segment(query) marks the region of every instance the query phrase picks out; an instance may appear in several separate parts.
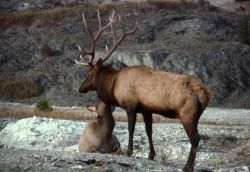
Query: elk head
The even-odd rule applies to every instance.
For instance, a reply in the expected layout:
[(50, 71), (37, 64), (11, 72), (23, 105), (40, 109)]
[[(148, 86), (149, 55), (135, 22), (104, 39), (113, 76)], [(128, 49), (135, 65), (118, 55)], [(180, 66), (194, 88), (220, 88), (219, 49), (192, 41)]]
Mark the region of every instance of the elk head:
[(115, 107), (111, 105), (107, 105), (107, 104), (101, 101), (98, 105), (87, 105), (87, 107), (86, 107), (88, 111), (97, 113), (98, 116), (105, 116), (114, 112), (115, 108)]
[[(84, 52), (80, 46), (78, 44), (78, 47), (80, 51), (80, 57), (83, 61), (84, 57), (82, 56), (87, 57), (87, 62), (80, 62), (77, 60), (75, 60), (76, 63), (80, 65), (87, 65), (89, 66), (89, 70), (87, 76), (81, 85), (79, 89), (80, 94), (81, 93), (85, 93), (89, 91), (90, 90), (96, 90), (96, 77), (99, 71), (104, 67), (103, 64), (112, 54), (118, 46), (124, 39), (126, 36), (134, 34), (138, 29), (138, 24), (137, 22), (132, 30), (127, 32), (125, 30), (125, 26), (124, 22), (121, 17), (122, 16), (115, 16), (115, 14), (114, 9), (109, 19), (109, 23), (104, 26), (102, 26), (102, 24), (99, 9), (98, 11), (98, 16), (99, 28), (97, 32), (93, 33), (87, 23), (84, 14), (83, 15), (83, 19), (84, 25), (91, 38), (91, 46), (89, 51), (88, 52)], [(96, 63), (94, 64), (95, 53), (96, 43), (97, 41), (100, 37), (103, 32), (107, 30), (108, 29), (110, 29), (113, 39), (113, 44), (111, 49), (109, 50), (106, 44), (106, 48), (107, 54), (102, 58), (98, 59)], [(120, 23), (121, 33), (119, 37), (118, 38), (116, 33), (114, 30), (114, 24), (118, 19), (119, 25)]]

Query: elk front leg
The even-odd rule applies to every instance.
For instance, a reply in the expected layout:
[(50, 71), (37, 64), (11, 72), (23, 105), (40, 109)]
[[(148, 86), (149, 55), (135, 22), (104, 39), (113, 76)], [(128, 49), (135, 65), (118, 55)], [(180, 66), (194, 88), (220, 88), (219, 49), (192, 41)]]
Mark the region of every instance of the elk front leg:
[(145, 127), (148, 138), (150, 151), (148, 157), (148, 159), (153, 160), (155, 156), (155, 152), (153, 143), (152, 138), (152, 113), (142, 113), (144, 119)]
[(136, 120), (136, 115), (137, 115), (134, 109), (126, 109), (128, 120), (128, 129), (129, 135), (128, 146), (126, 154), (127, 156), (131, 156), (133, 153), (133, 138), (135, 126)]

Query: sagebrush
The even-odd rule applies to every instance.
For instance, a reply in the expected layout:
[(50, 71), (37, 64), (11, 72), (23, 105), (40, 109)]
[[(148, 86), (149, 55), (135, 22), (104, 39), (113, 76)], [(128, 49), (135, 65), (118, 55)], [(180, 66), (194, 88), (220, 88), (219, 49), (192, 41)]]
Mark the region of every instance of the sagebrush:
[(48, 111), (46, 112), (51, 111), (54, 109), (49, 105), (49, 103), (47, 99), (46, 99), (43, 99), (39, 100), (36, 104), (36, 109), (40, 111)]
[(0, 74), (0, 98), (3, 99), (21, 99), (33, 97), (39, 95), (41, 91), (40, 86), (26, 75), (19, 76), (15, 76), (8, 72), (4, 72)]
[(240, 38), (242, 42), (242, 43), (250, 45), (250, 14), (249, 14), (245, 16), (239, 21), (239, 30)]

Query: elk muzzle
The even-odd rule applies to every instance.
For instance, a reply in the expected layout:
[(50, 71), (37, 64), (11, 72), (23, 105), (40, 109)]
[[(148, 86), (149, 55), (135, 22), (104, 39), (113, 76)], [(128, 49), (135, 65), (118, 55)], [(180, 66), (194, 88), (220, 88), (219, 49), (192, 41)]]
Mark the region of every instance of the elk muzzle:
[(81, 93), (86, 93), (91, 90), (96, 90), (96, 87), (94, 86), (92, 82), (92, 78), (88, 77), (87, 77), (84, 82), (83, 82), (79, 88), (79, 90), (77, 90)]
[(81, 93), (86, 93), (90, 90), (86, 85), (84, 82), (79, 88), (78, 92), (79, 91)]

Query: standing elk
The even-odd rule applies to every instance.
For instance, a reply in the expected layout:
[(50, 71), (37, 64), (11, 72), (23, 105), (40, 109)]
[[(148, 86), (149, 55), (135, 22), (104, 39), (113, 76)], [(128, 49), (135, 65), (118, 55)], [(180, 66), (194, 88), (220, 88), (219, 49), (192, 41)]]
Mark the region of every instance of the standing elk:
[(83, 134), (80, 138), (78, 145), (78, 148), (79, 152), (92, 152), (109, 153), (113, 153), (119, 151), (120, 147), (120, 144), (116, 136), (112, 134), (115, 124), (114, 117), (113, 119), (112, 112), (114, 111), (114, 107), (108, 105), (103, 102), (100, 102), (97, 107), (93, 106), (89, 106), (87, 109), (90, 111), (95, 112), (97, 113), (97, 117), (95, 122), (88, 123), (84, 130)]
[[(79, 45), (80, 56), (83, 59), (82, 55), (87, 56), (89, 61), (85, 62), (74, 61), (78, 64), (89, 66), (89, 71), (85, 79), (79, 89), (79, 93), (86, 93), (90, 90), (96, 90), (99, 98), (104, 102), (111, 105), (118, 106), (126, 110), (128, 121), (128, 129), (129, 133), (128, 148), (126, 153), (129, 157), (133, 152), (133, 137), (135, 126), (137, 113), (141, 113), (145, 123), (145, 127), (149, 142), (150, 151), (148, 157), (150, 159), (154, 159), (155, 155), (155, 152), (152, 139), (152, 112), (170, 118), (179, 118), (191, 143), (191, 147), (187, 162), (184, 168), (184, 171), (193, 171), (196, 154), (200, 138), (197, 129), (199, 118), (208, 104), (210, 97), (210, 92), (206, 86), (199, 80), (189, 75), (179, 74), (155, 70), (145, 66), (131, 66), (120, 70), (116, 70), (110, 65), (105, 65), (103, 64), (112, 54), (119, 44), (123, 41), (126, 36), (133, 34), (139, 29), (137, 22), (131, 31), (127, 32), (125, 30), (125, 25), (121, 17), (115, 17), (114, 10), (107, 25), (102, 26), (99, 11), (98, 12), (99, 29), (96, 33), (92, 33), (83, 15), (83, 19), (84, 25), (91, 37), (92, 44), (89, 52), (84, 52)], [(108, 29), (109, 27), (113, 38), (113, 43), (112, 47), (107, 53), (103, 58), (98, 59), (94, 65), (93, 61), (95, 56), (95, 50), (96, 42), (104, 31)], [(117, 19), (120, 24), (120, 35), (117, 39), (117, 32), (114, 31), (114, 24)]]

